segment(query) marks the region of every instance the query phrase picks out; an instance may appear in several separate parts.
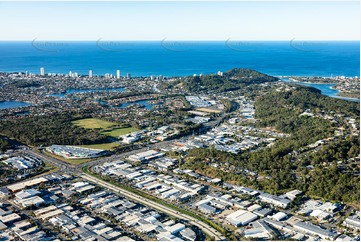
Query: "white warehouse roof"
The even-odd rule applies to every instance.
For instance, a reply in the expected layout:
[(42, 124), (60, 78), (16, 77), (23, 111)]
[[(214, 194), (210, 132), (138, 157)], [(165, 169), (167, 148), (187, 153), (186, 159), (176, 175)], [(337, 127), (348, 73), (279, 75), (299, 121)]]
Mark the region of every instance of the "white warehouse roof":
[(237, 227), (239, 226), (243, 226), (257, 219), (259, 217), (251, 212), (244, 210), (239, 210), (229, 215), (226, 218), (231, 224)]
[(275, 214), (271, 217), (275, 220), (278, 221), (284, 220), (283, 219), (287, 218), (287, 214), (282, 212), (279, 212)]

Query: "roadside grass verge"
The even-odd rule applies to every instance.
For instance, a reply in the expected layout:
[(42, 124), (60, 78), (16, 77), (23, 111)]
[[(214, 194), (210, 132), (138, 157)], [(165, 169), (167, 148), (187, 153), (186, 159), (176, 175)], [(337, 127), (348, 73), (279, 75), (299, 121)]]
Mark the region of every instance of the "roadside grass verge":
[(59, 170), (59, 168), (55, 166), (48, 162), (44, 161), (45, 166), (43, 167), (44, 171), (43, 169), (42, 175), (49, 173), (51, 173)]

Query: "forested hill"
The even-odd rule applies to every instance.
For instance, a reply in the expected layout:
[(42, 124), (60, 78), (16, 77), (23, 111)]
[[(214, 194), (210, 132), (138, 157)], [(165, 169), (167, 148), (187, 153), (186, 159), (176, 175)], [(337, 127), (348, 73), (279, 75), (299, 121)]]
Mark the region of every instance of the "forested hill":
[(234, 68), (222, 74), (224, 77), (229, 78), (229, 80), (235, 83), (256, 83), (273, 82), (278, 80), (278, 78), (264, 74), (260, 72), (251, 69), (243, 68)]
[(178, 80), (174, 82), (169, 82), (162, 87), (165, 89), (177, 89), (185, 91), (193, 92), (206, 91), (215, 91), (222, 92), (240, 89), (245, 86), (251, 84), (258, 84), (266, 82), (274, 82), (278, 80), (278, 78), (267, 75), (254, 70), (243, 68), (235, 68), (226, 72), (222, 75), (214, 74), (207, 75), (186, 77), (182, 80)]
[(313, 113), (319, 114), (336, 113), (340, 115), (343, 115), (358, 119), (359, 113), (360, 111), (358, 103), (328, 97), (321, 94), (319, 90), (309, 87), (302, 87), (298, 86), (291, 90), (286, 92), (273, 92), (256, 99), (256, 116), (262, 121), (259, 123), (263, 126), (271, 126), (283, 132), (289, 133), (293, 133), (304, 126), (308, 130), (310, 125), (302, 125), (297, 120), (308, 120), (304, 117), (300, 118), (300, 114), (307, 110)]
[[(321, 94), (321, 91), (315, 88), (311, 87), (305, 87), (294, 85), (294, 88), (288, 91), (272, 92), (260, 97), (256, 100), (258, 108), (256, 110), (258, 117), (262, 119), (272, 118), (276, 120), (275, 115), (282, 117), (282, 115), (278, 113), (280, 109), (284, 109), (287, 107), (292, 107), (293, 111), (303, 111), (307, 109), (312, 110), (316, 112), (328, 112), (335, 113), (352, 116), (354, 118), (358, 118), (360, 110), (359, 107), (359, 103), (347, 101), (342, 99), (332, 98)], [(276, 109), (278, 111), (271, 115), (271, 113)]]

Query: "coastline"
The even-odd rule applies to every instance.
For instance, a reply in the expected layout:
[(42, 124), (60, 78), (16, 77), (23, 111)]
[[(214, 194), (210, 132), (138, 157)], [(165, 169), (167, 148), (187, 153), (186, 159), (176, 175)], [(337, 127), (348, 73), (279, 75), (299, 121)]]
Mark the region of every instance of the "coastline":
[[(302, 81), (294, 79), (293, 77), (303, 78), (307, 76), (290, 76), (289, 77), (285, 77), (289, 80), (293, 82), (299, 83), (316, 84), (330, 84), (335, 85), (338, 83), (330, 82), (318, 82), (306, 81)], [(332, 78), (321, 76), (308, 76), (306, 77), (309, 78), (327, 78), (331, 79)], [(351, 77), (345, 77), (348, 78), (353, 78)], [(336, 79), (335, 81), (337, 81)]]
[(356, 100), (360, 101), (360, 93), (356, 94), (358, 93), (353, 93), (358, 96), (358, 98), (353, 96), (352, 94), (351, 94), (352, 96), (350, 96), (346, 95), (351, 93), (344, 92), (341, 91), (334, 87), (337, 85), (335, 85), (333, 86), (328, 87), (333, 90), (337, 90), (338, 91), (337, 96), (339, 97), (346, 98), (352, 100)]
[(351, 96), (341, 95), (344, 93), (340, 92), (339, 92), (337, 96), (344, 98), (347, 98), (351, 100), (356, 100), (360, 101), (360, 96), (361, 95), (357, 95), (359, 96), (359, 98), (358, 98)]
[[(358, 98), (351, 97), (339, 95), (342, 94), (338, 89), (334, 88), (337, 84), (335, 83), (319, 83), (307, 82), (295, 81), (288, 78), (290, 77), (285, 77), (284, 75), (281, 79), (279, 76), (281, 82), (292, 83), (297, 85), (313, 87), (321, 91), (322, 94), (333, 98), (341, 99), (349, 101), (358, 102), (360, 102), (360, 99)], [(331, 92), (327, 90), (332, 90), (332, 92)]]
[(318, 82), (313, 82), (299, 81), (293, 81), (291, 82), (300, 83), (312, 84), (323, 85), (325, 84), (330, 85), (337, 85), (337, 83), (332, 83)]
[(361, 99), (348, 97), (340, 96), (336, 95), (338, 96), (329, 96), (331, 97), (344, 100), (349, 101), (356, 102), (360, 102), (360, 100)]

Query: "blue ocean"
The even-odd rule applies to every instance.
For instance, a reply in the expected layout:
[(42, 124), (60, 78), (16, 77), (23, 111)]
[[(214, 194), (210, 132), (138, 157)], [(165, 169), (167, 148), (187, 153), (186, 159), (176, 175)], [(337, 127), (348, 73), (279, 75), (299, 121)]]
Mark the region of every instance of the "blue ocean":
[(127, 72), (134, 76), (148, 76), (152, 75), (179, 76), (216, 73), (218, 71), (225, 71), (237, 67), (254, 69), (275, 76), (322, 76), (326, 77), (335, 76), (360, 76), (360, 46), (358, 41), (299, 41), (295, 40), (287, 41), (236, 41), (232, 40), (211, 42), (207, 41), (172, 41), (168, 40), (156, 41), (108, 41), (102, 40), (82, 42), (42, 41), (36, 39), (32, 41), (9, 42), (5, 41), (0, 42), (0, 72), (27, 72), (39, 74), (39, 68), (44, 67), (46, 73), (63, 73), (76, 72), (80, 74), (88, 74), (89, 69), (93, 71), (93, 75), (103, 75), (107, 73), (115, 74), (119, 68), (123, 77)]

